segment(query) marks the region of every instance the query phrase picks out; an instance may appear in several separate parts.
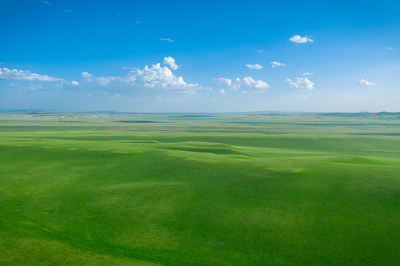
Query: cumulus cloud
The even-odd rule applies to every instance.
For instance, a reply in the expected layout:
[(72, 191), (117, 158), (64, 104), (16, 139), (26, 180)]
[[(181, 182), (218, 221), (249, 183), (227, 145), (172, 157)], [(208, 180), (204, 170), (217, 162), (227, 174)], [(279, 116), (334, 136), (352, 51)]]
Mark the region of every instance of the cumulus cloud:
[(178, 65), (175, 63), (175, 59), (171, 57), (164, 57), (163, 63), (169, 65), (173, 70), (177, 70), (178, 69)]
[(302, 37), (299, 35), (295, 35), (293, 36), (288, 40), (291, 42), (297, 43), (301, 43), (314, 42), (314, 40), (308, 37)]
[(314, 83), (307, 78), (301, 78), (297, 77), (295, 81), (292, 81), (289, 77), (285, 82), (287, 83), (291, 86), (298, 89), (304, 89), (313, 90), (314, 88)]
[(368, 81), (364, 79), (361, 79), (359, 82), (360, 85), (371, 86), (377, 85), (376, 84), (376, 83)]
[(0, 68), (0, 79), (15, 80), (33, 81), (54, 82), (58, 81), (62, 82), (66, 82), (65, 80), (61, 78), (57, 78), (46, 75), (42, 75), (34, 73), (29, 72), (31, 71), (18, 70), (16, 69)]
[[(107, 86), (112, 83), (116, 83), (123, 85), (134, 87), (161, 88), (164, 88), (170, 90), (174, 90), (177, 92), (181, 92), (189, 94), (194, 94), (196, 89), (200, 89), (201, 87), (198, 83), (194, 84), (186, 83), (183, 78), (179, 76), (175, 76), (170, 68), (166, 66), (161, 66), (161, 62), (150, 66), (148, 65), (141, 69), (138, 68), (130, 70), (127, 75), (123, 76), (115, 76), (95, 77), (91, 74), (87, 72), (82, 72), (82, 77), (91, 82), (95, 82), (101, 86)], [(167, 56), (164, 60), (167, 59), (171, 63), (176, 61), (171, 57), (169, 60)]]
[(225, 85), (225, 86), (229, 88), (236, 89), (242, 88), (244, 93), (261, 93), (265, 91), (269, 86), (267, 82), (260, 80), (255, 80), (251, 77), (250, 76), (242, 78), (237, 78), (233, 80), (226, 78), (214, 78), (214, 80)]
[(142, 82), (145, 87), (157, 87), (155, 86), (166, 88), (193, 88), (199, 86), (196, 84), (189, 84), (184, 81), (182, 77), (176, 77), (169, 68), (165, 66), (163, 67), (160, 66), (160, 62), (150, 67), (146, 65), (145, 68), (132, 71), (130, 72), (138, 77), (138, 81)]
[(78, 86), (79, 84), (80, 83), (76, 81), (72, 81), (71, 84), (73, 86)]
[(92, 74), (91, 74), (87, 72), (82, 72), (81, 74), (82, 78), (88, 79), (92, 77)]
[(225, 85), (225, 86), (230, 87), (232, 86), (232, 80), (227, 78), (214, 78), (214, 80)]
[(245, 85), (250, 88), (261, 89), (265, 89), (269, 87), (269, 85), (265, 82), (261, 80), (255, 80), (251, 77), (249, 76), (242, 79), (242, 80)]
[(259, 64), (246, 64), (245, 66), (250, 69), (257, 70), (259, 70), (263, 68), (263, 66)]
[(286, 64), (285, 63), (281, 63), (276, 61), (272, 61), (274, 62), (271, 62), (272, 66), (271, 64), (272, 68), (280, 67), (281, 66), (285, 66)]
[(163, 41), (174, 43), (175, 41), (171, 39), (167, 38), (160, 37), (160, 40)]

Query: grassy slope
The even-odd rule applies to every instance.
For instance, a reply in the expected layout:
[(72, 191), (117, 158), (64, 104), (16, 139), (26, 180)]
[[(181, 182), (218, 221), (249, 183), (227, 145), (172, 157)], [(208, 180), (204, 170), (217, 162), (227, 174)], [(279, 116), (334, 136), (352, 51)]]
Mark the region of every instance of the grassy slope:
[(206, 265), (217, 264), (258, 265), (262, 264), (299, 265), (321, 264), (330, 265), (400, 265), (400, 160), (400, 121), (396, 115), (378, 115), (342, 116), (272, 116), (259, 115), (171, 116), (120, 115), (99, 119), (69, 118), (33, 118), (2, 116), (0, 122), (0, 264), (38, 264), (145, 265), (155, 263), (174, 265)]

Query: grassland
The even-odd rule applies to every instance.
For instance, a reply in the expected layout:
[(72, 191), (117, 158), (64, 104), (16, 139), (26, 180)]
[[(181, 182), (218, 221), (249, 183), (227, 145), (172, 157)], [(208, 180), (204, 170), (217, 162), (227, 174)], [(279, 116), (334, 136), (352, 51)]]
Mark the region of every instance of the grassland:
[(0, 115), (0, 265), (257, 265), (400, 265), (400, 114), (318, 114), (300, 115), (266, 114), (190, 115), (171, 114), (159, 115), (122, 114), (78, 115), (64, 114), (30, 115), (8, 113)]

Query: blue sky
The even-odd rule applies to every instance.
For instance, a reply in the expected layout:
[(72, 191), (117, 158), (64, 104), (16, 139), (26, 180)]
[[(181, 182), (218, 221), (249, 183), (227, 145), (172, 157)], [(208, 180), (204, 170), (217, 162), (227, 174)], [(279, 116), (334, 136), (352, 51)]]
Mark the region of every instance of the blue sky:
[(400, 111), (400, 1), (140, 1), (122, 1), (0, 0), (0, 11), (0, 109), (28, 109), (62, 111), (188, 112), (285, 111), (340, 112), (374, 111)]

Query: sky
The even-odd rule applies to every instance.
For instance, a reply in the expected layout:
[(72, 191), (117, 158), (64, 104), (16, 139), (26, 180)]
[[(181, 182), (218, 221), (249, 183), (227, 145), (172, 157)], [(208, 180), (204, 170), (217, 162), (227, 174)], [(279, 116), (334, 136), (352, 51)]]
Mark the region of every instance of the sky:
[(400, 1), (351, 1), (288, 1), (257, 1), (253, 0), (239, 1), (204, 0), (200, 1), (158, 1), (44, 0), (0, 0), (0, 110), (83, 111), (154, 112), (240, 112), (263, 111), (308, 112), (400, 112)]

